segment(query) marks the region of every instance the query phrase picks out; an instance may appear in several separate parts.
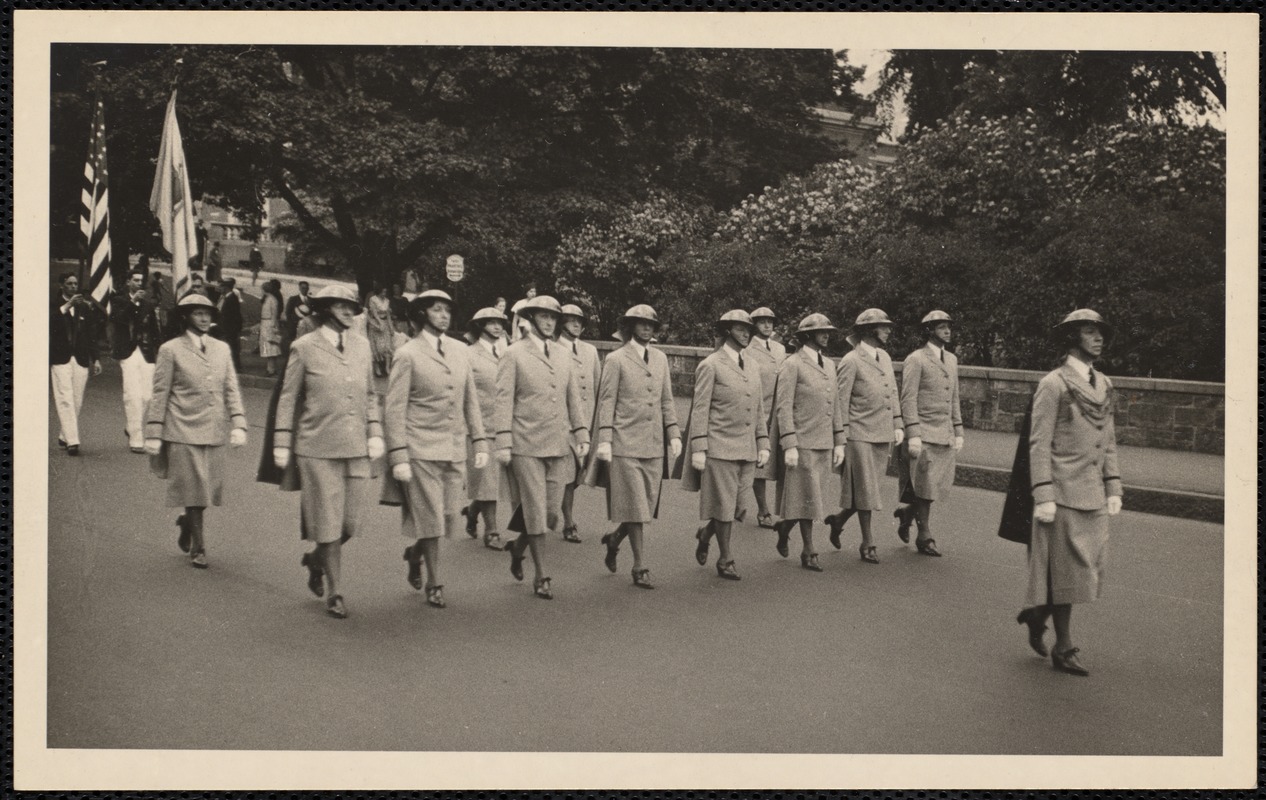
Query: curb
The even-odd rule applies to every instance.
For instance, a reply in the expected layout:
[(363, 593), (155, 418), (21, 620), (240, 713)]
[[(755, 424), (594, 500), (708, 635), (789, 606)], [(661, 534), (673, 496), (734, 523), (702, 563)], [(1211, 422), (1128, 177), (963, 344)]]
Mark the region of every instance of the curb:
[[(1223, 496), (1169, 489), (1161, 489), (1124, 485), (1126, 509), (1131, 511), (1223, 524), (1225, 500)], [(1009, 487), (1011, 471), (1000, 468), (959, 464), (956, 468), (954, 485), (1006, 493)], [(275, 384), (275, 378), (253, 375), (239, 375), (240, 386), (271, 391)], [(888, 476), (896, 477), (896, 467), (894, 462), (888, 469)]]

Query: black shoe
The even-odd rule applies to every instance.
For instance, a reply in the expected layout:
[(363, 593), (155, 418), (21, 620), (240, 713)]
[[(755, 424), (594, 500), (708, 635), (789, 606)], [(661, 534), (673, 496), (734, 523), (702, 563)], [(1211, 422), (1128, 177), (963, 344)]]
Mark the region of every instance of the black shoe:
[(327, 602), (327, 614), (332, 617), (339, 619), (345, 619), (347, 616), (347, 611), (341, 595), (332, 595)]
[(67, 445), (66, 452), (68, 456), (78, 456), (80, 449), (79, 445)]
[(853, 510), (843, 510), (837, 514), (829, 515), (823, 520), (830, 527), (829, 540), (833, 547), (838, 550), (842, 548), (840, 538), (843, 526), (852, 515)]
[(57, 445), (59, 449), (67, 449), (68, 445), (64, 439), (59, 436), (57, 441)]
[(314, 552), (305, 552), (301, 558), (301, 566), (305, 567), (309, 572), (307, 586), (314, 595), (321, 598), (325, 593), (323, 578), (323, 570), (315, 564)]
[(705, 538), (706, 526), (697, 529), (696, 538), (698, 542), (695, 552), (696, 560), (700, 566), (706, 566), (709, 549), (709, 540)]
[(823, 569), (818, 562), (818, 554), (814, 553), (802, 553), (801, 558), (802, 568), (813, 571), (822, 573)]
[(615, 573), (617, 570), (618, 544), (613, 544), (614, 534), (606, 534), (600, 540), (606, 547), (606, 553), (604, 559), (604, 563), (610, 572)]
[(461, 509), (461, 515), (466, 518), (466, 532), (470, 538), (477, 538), (477, 527), (478, 515), (471, 512), (470, 506), (466, 506)]
[(734, 559), (726, 562), (717, 562), (716, 567), (717, 572), (720, 577), (728, 580), (737, 581), (741, 579), (735, 569), (735, 564)]
[(552, 600), (553, 596), (551, 590), (551, 579), (548, 577), (537, 579), (534, 580), (534, 595), (539, 598), (548, 600)]
[(581, 543), (582, 539), (578, 536), (577, 529), (577, 525), (565, 526), (562, 532), (562, 538), (566, 541), (572, 543)]
[(413, 546), (405, 548), (403, 559), (408, 563), (407, 577), (407, 581), (411, 587), (416, 590), (421, 591), (423, 587), (421, 572), (421, 559), (414, 559), (413, 554)]
[(911, 509), (907, 506), (894, 510), (893, 515), (898, 521), (897, 534), (902, 542), (908, 544), (910, 540), (910, 529), (913, 521), (912, 516), (908, 513)]
[(1048, 656), (1048, 651), (1044, 643), (1043, 638), (1047, 627), (1044, 623), (1044, 615), (1036, 608), (1028, 608), (1021, 611), (1015, 620), (1020, 624), (1028, 625), (1028, 642), (1030, 646), (1039, 656), (1044, 657)]
[(650, 580), (650, 573), (649, 569), (632, 569), (632, 577), (633, 583), (636, 587), (644, 589), (655, 589), (654, 585)]
[(794, 525), (794, 521), (780, 520), (774, 527), (777, 533), (776, 551), (781, 557), (785, 558), (789, 557), (789, 537), (791, 525)]
[(523, 555), (516, 555), (513, 540), (507, 544), (505, 549), (511, 554), (511, 561), (510, 570), (513, 577), (518, 581), (524, 580), (524, 573), (522, 564), (524, 559)]
[(1055, 670), (1082, 677), (1089, 676), (1089, 670), (1082, 665), (1076, 655), (1080, 651), (1076, 647), (1063, 651), (1063, 653), (1053, 650), (1051, 652), (1052, 663)]
[(931, 538), (916, 541), (916, 547), (919, 553), (928, 556), (941, 557), (942, 554), (938, 551), (935, 545), (935, 540)]

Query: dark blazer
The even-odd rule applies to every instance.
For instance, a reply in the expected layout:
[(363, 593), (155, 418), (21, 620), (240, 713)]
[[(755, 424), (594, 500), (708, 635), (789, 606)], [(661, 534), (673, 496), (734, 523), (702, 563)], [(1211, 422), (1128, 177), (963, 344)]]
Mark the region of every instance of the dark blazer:
[(293, 340), (297, 338), (297, 329), (300, 319), (296, 309), (301, 305), (306, 305), (306, 299), (297, 293), (286, 300), (284, 311), (284, 324), (288, 339)]
[(240, 300), (235, 290), (225, 295), (220, 306), (220, 313), (215, 326), (220, 338), (227, 340), (240, 337), (243, 325), (243, 320)]
[(113, 357), (118, 360), (124, 360), (130, 357), (138, 347), (141, 351), (143, 358), (149, 363), (155, 363), (158, 349), (161, 344), (161, 336), (155, 305), (146, 300), (138, 304), (125, 296), (116, 298), (110, 302), (110, 320), (113, 330)]
[(98, 359), (98, 337), (100, 312), (89, 300), (76, 304), (63, 313), (61, 307), (66, 301), (58, 294), (51, 300), (49, 352), (51, 365), (67, 364), (73, 358), (80, 366), (88, 367)]

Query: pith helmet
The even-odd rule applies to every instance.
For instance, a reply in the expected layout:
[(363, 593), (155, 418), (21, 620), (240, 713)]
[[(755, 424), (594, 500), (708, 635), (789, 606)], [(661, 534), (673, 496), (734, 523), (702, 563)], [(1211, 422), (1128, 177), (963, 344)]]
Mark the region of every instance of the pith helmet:
[(553, 297), (546, 295), (539, 295), (530, 299), (520, 307), (518, 313), (524, 315), (528, 315), (534, 312), (547, 311), (561, 316), (563, 310), (558, 301)]
[(572, 304), (562, 305), (559, 314), (563, 317), (573, 317), (582, 321), (586, 321), (586, 316), (583, 310), (578, 305)]
[(353, 305), (358, 314), (361, 310), (361, 305), (354, 291), (348, 287), (336, 284), (324, 287), (309, 297), (309, 306), (315, 310), (319, 310), (327, 308), (335, 302), (345, 302)]
[(885, 325), (893, 325), (892, 321), (882, 309), (874, 308), (863, 310), (856, 319), (854, 324), (854, 328), (860, 328), (868, 326)]
[(819, 313), (814, 313), (805, 317), (799, 324), (796, 333), (801, 336), (806, 336), (814, 332), (823, 331), (834, 331), (838, 330), (830, 321), (826, 315)]
[(1107, 323), (1099, 313), (1089, 308), (1082, 308), (1074, 311), (1065, 316), (1063, 320), (1053, 329), (1054, 334), (1058, 335), (1069, 328), (1083, 324), (1094, 324), (1099, 326), (1105, 337), (1111, 337), (1114, 332), (1113, 327)]
[(736, 323), (747, 325), (749, 329), (755, 328), (751, 317), (746, 311), (741, 309), (734, 309), (723, 314), (716, 323), (716, 328), (723, 333), (732, 325)]
[(477, 331), (482, 331), (485, 324), (491, 321), (501, 322), (504, 325), (508, 324), (508, 319), (505, 314), (492, 307), (487, 307), (478, 310), (470, 320), (468, 324), (471, 329)]
[(206, 296), (194, 293), (190, 293), (181, 298), (176, 305), (177, 310), (183, 313), (187, 313), (195, 309), (205, 309), (210, 311), (214, 314), (218, 313), (218, 309)]
[(946, 312), (939, 310), (933, 310), (926, 315), (921, 321), (922, 325), (926, 327), (932, 327), (939, 323), (944, 322), (952, 324), (955, 322)]
[(409, 317), (416, 319), (434, 304), (440, 302), (446, 302), (452, 310), (455, 304), (452, 298), (448, 293), (441, 290), (432, 289), (423, 292), (416, 296), (409, 304)]
[(753, 321), (764, 318), (767, 319), (776, 320), (777, 318), (774, 312), (770, 308), (762, 306), (751, 312), (750, 316)]
[(619, 324), (628, 324), (637, 321), (644, 321), (652, 323), (657, 329), (660, 325), (656, 311), (650, 305), (644, 304), (640, 304), (632, 307), (618, 320)]

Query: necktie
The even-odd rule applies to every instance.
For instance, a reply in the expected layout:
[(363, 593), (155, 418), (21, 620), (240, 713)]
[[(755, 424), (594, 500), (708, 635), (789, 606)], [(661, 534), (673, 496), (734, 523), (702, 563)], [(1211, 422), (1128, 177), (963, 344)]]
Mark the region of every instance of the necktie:
[(644, 363), (649, 364), (649, 349), (645, 348), (643, 351), (643, 357)]
[(745, 369), (745, 366), (742, 354), (740, 352), (738, 355), (738, 363), (740, 370)]
[(881, 363), (881, 361), (879, 351), (876, 351), (876, 361), (877, 363)]
[(548, 342), (543, 342), (544, 352), (546, 359), (549, 359), (550, 355), (548, 346)]
[(944, 358), (944, 348), (940, 349), (940, 359), (943, 364), (945, 360)]
[(442, 339), (437, 338), (436, 347), (438, 353), (443, 359), (444, 353), (442, 346)]
[(492, 345), (492, 353), (494, 356), (494, 358), (498, 358), (499, 356), (498, 350), (496, 345)]
[(765, 341), (767, 352), (772, 352), (771, 346), (769, 341), (767, 338)]
[(205, 353), (206, 351), (205, 339), (203, 336), (199, 336), (199, 341), (201, 352)]
[(572, 350), (574, 355), (578, 355), (578, 344), (575, 342), (573, 342)]
[(824, 369), (824, 361), (822, 356), (820, 352), (817, 355), (818, 365), (820, 369)]
[(344, 352), (343, 332), (339, 331), (338, 334), (337, 348), (340, 353)]
[(1089, 373), (1089, 383), (1092, 388), (1096, 388), (1096, 380), (1094, 372), (1092, 368)]

